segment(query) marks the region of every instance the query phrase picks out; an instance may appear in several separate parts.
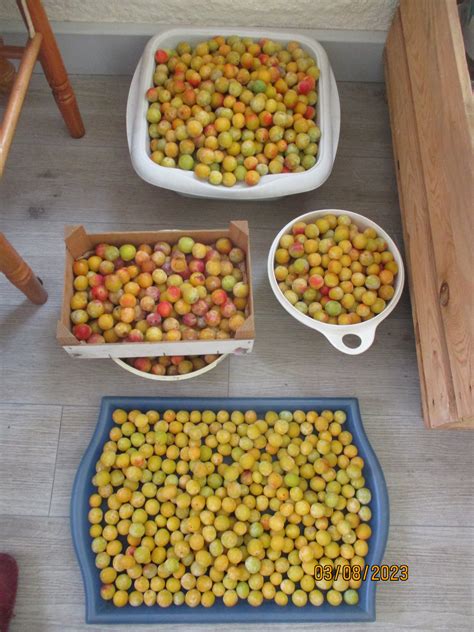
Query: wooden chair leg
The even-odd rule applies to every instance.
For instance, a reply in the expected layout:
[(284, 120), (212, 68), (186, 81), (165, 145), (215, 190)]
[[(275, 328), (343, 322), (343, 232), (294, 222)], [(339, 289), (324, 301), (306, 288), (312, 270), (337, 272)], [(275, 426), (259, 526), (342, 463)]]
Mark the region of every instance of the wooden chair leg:
[(0, 272), (3, 272), (10, 282), (26, 295), (29, 300), (36, 304), (42, 304), (46, 302), (48, 295), (41, 282), (34, 274), (32, 270), (8, 241), (4, 235), (0, 232)]
[(2, 120), (0, 124), (0, 178), (2, 175), (15, 132), (22, 108), (24, 100), (26, 96), (34, 66), (38, 57), (39, 51), (41, 47), (42, 37), (41, 33), (35, 33), (33, 37), (29, 39), (21, 57), (19, 69), (14, 78), (14, 82), (10, 93)]
[[(63, 62), (62, 57), (45, 11), (40, 0), (24, 0), (35, 31), (42, 34), (43, 40), (39, 57), (46, 77), (50, 86), (59, 109), (72, 137), (79, 138), (83, 136), (85, 131), (78, 105)], [(21, 0), (16, 0), (26, 25), (28, 26), (28, 20), (24, 13)]]

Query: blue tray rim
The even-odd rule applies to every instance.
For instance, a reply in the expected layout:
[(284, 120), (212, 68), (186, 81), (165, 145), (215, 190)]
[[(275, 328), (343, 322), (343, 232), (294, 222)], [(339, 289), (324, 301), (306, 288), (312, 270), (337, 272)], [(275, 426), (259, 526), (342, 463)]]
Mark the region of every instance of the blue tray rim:
[(221, 397), (159, 397), (103, 396), (101, 402), (98, 419), (94, 432), (77, 469), (72, 489), (70, 505), (70, 525), (74, 549), (82, 576), (85, 594), (86, 624), (176, 624), (185, 623), (189, 624), (282, 622), (330, 623), (373, 622), (376, 618), (375, 598), (376, 594), (376, 583), (367, 580), (361, 591), (366, 590), (366, 607), (342, 605), (336, 608), (325, 609), (308, 605), (303, 608), (297, 608), (290, 603), (283, 608), (276, 608), (269, 612), (262, 607), (253, 608), (247, 604), (240, 604), (234, 608), (205, 608), (201, 606), (194, 608), (183, 606), (164, 609), (143, 607), (135, 608), (128, 606), (122, 609), (115, 608), (108, 612), (97, 607), (104, 604), (96, 590), (97, 574), (89, 546), (89, 534), (81, 528), (81, 521), (84, 517), (77, 498), (84, 500), (91, 470), (95, 465), (94, 451), (99, 449), (102, 444), (101, 437), (106, 433), (113, 409), (117, 408), (132, 409), (221, 409), (251, 409), (282, 410), (339, 408), (350, 414), (351, 432), (357, 435), (357, 444), (368, 463), (374, 480), (372, 502), (377, 504), (377, 514), (383, 517), (373, 531), (369, 555), (371, 564), (381, 564), (388, 537), (390, 517), (388, 492), (382, 468), (365, 432), (361, 417), (358, 399), (353, 397)]

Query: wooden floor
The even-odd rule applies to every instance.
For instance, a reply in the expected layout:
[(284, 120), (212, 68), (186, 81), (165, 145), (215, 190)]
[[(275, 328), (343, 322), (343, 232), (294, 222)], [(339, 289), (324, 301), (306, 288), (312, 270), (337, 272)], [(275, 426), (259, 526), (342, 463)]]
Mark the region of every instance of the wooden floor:
[[(73, 476), (95, 424), (102, 395), (317, 396), (358, 396), (366, 430), (383, 466), (390, 494), (391, 524), (386, 563), (410, 565), (410, 581), (378, 586), (376, 624), (370, 625), (318, 626), (318, 630), (336, 632), (370, 629), (376, 632), (421, 631), (466, 631), (472, 629), (473, 550), (474, 516), (472, 499), (474, 434), (423, 429), (413, 331), (407, 290), (393, 314), (381, 325), (373, 347), (361, 357), (341, 356), (322, 336), (300, 325), (282, 310), (272, 294), (266, 276), (266, 256), (273, 237), (284, 224), (300, 213), (317, 208), (346, 208), (364, 214), (378, 222), (402, 245), (388, 118), (383, 84), (339, 83), (342, 111), (342, 134), (333, 174), (321, 189), (277, 202), (255, 203), (204, 201), (183, 198), (140, 181), (131, 168), (125, 137), (124, 116), (129, 77), (73, 77), (88, 134), (80, 141), (69, 139), (43, 79), (35, 76), (0, 189), (0, 228), (28, 260), (49, 290), (49, 303), (38, 309), (0, 277), (0, 549), (14, 554), (20, 565), (19, 595), (12, 632), (99, 632), (99, 627), (85, 626), (82, 584), (69, 533), (68, 504)], [(223, 227), (232, 219), (250, 220), (255, 282), (257, 341), (252, 356), (230, 358), (206, 376), (180, 384), (163, 386), (131, 376), (110, 361), (71, 360), (55, 341), (55, 326), (61, 300), (64, 252), (62, 238), (64, 224), (83, 223), (91, 230)], [(184, 626), (169, 626), (169, 632), (185, 632)], [(224, 626), (204, 626), (201, 630), (224, 630)], [(244, 626), (228, 625), (225, 630), (236, 632)], [(271, 625), (271, 630), (287, 630), (287, 625)], [(247, 626), (244, 630), (255, 631), (263, 626)], [(110, 627), (124, 632), (129, 627)], [(296, 629), (315, 629), (308, 625)]]

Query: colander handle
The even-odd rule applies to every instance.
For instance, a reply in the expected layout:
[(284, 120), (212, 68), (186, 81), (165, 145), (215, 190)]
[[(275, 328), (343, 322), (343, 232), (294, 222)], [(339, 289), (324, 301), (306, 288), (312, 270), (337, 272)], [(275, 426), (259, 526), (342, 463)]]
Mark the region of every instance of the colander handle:
[[(341, 352), (351, 355), (358, 355), (368, 350), (373, 343), (377, 327), (377, 325), (370, 328), (365, 328), (358, 333), (346, 332), (337, 332), (337, 331), (329, 333), (325, 331), (322, 332), (332, 345)], [(344, 342), (344, 338), (349, 335), (353, 335), (360, 339), (360, 345), (354, 348), (350, 347)]]

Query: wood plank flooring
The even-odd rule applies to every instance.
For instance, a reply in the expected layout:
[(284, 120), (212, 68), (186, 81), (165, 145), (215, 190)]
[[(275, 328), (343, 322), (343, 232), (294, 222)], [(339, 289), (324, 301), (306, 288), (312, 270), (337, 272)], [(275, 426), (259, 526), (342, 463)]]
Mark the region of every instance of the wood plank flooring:
[[(345, 208), (363, 213), (381, 224), (402, 248), (401, 228), (383, 84), (339, 83), (342, 113), (341, 142), (333, 173), (321, 189), (275, 202), (255, 203), (203, 201), (184, 198), (142, 182), (132, 171), (126, 144), (124, 117), (129, 77), (72, 77), (88, 133), (80, 142), (69, 139), (43, 78), (35, 75), (0, 190), (0, 228), (46, 283), (50, 301), (40, 308), (31, 305), (1, 276), (0, 282), (0, 549), (13, 553), (20, 563), (20, 586), (12, 632), (99, 632), (99, 627), (85, 626), (82, 582), (72, 548), (68, 522), (70, 491), (74, 474), (95, 425), (102, 395), (309, 396), (358, 396), (365, 428), (384, 470), (390, 494), (391, 527), (385, 562), (410, 565), (410, 580), (404, 584), (382, 584), (378, 587), (376, 623), (369, 626), (375, 632), (463, 632), (472, 629), (472, 614), (474, 512), (472, 500), (474, 439), (472, 433), (426, 431), (422, 423), (411, 313), (407, 290), (393, 314), (380, 327), (373, 347), (361, 357), (342, 356), (319, 335), (298, 324), (283, 311), (271, 293), (266, 276), (267, 251), (276, 232), (293, 217), (305, 211), (320, 208)], [(220, 226), (241, 217), (250, 221), (255, 284), (257, 339), (254, 352), (248, 357), (233, 356), (207, 375), (181, 384), (164, 386), (136, 378), (109, 361), (71, 360), (55, 342), (55, 325), (61, 300), (64, 253), (62, 238), (64, 224), (84, 223), (90, 230)], [(363, 631), (367, 625), (317, 626), (322, 632)], [(201, 631), (222, 632), (224, 626), (197, 626)], [(184, 626), (169, 626), (169, 632), (185, 632)], [(240, 632), (244, 626), (225, 626), (229, 632)], [(111, 626), (112, 631), (124, 632), (130, 628)], [(246, 626), (245, 630), (255, 632), (263, 626)], [(294, 627), (299, 631), (315, 629), (307, 625)], [(282, 632), (287, 626), (271, 626)]]

